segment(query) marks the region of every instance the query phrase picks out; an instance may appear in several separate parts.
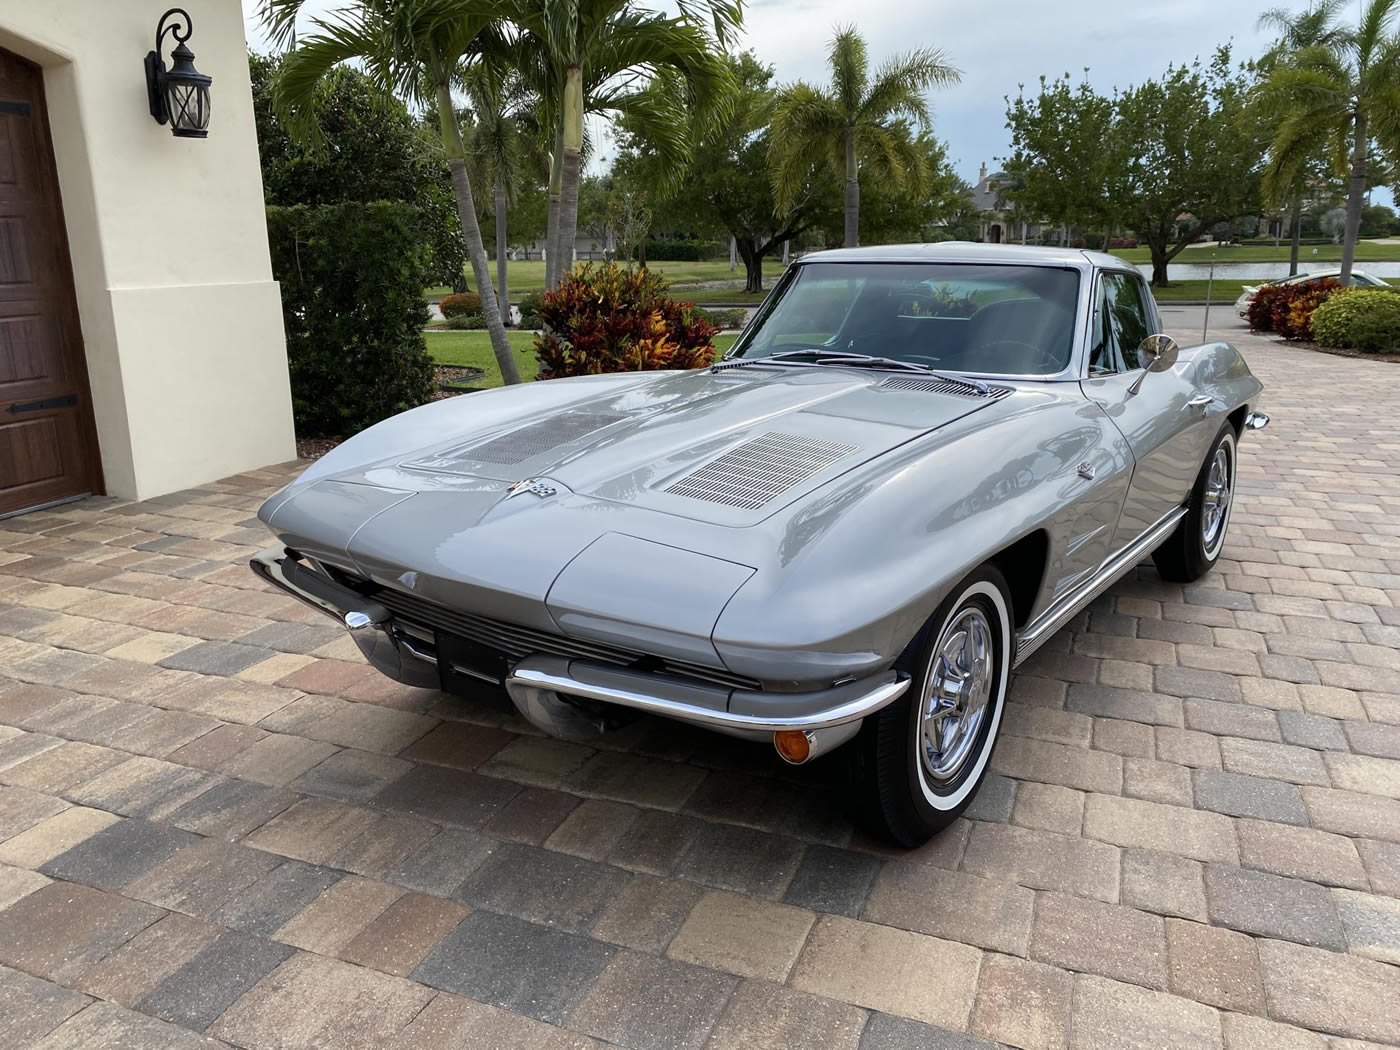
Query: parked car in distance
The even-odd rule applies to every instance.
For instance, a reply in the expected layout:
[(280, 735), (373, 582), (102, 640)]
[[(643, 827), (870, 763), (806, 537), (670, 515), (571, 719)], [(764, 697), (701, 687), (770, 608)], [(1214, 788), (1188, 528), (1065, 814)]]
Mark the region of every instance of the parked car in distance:
[(812, 253), (789, 269), (724, 360), (701, 370), (612, 374), (539, 382), (429, 404), (384, 421), (331, 450), (259, 509), (278, 542), (251, 561), (256, 573), (343, 623), (373, 666), (401, 682), (451, 691), (501, 687), (522, 715), (546, 733), (578, 740), (606, 732), (641, 711), (764, 742), (795, 764), (841, 747), (855, 775), (853, 799), (874, 830), (906, 846), (923, 842), (967, 807), (987, 773), (1013, 670), (1091, 601), (1150, 554), (1164, 578), (1189, 582), (1208, 572), (1221, 555), (1230, 519), (1240, 438), (1268, 421), (1258, 410), (1261, 386), (1235, 348), (1220, 342), (1182, 350), (1166, 335), (1141, 274), (1111, 255), (1062, 249), (949, 243)]
[[(1235, 304), (1236, 313), (1243, 319), (1248, 319), (1249, 308), (1260, 288), (1266, 285), (1310, 283), (1328, 279), (1337, 280), (1340, 276), (1340, 268), (1298, 274), (1275, 280), (1264, 281), (1259, 285), (1245, 286)], [(1387, 281), (1382, 278), (1361, 271), (1353, 270), (1348, 285), (1354, 287), (1390, 287)]]

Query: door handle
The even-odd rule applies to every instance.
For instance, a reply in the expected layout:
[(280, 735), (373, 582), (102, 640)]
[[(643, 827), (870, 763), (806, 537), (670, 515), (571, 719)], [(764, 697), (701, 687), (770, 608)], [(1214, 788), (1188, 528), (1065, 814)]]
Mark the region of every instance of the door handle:
[(1208, 395), (1199, 395), (1190, 399), (1187, 403), (1187, 408), (1204, 408), (1208, 406), (1213, 402), (1213, 398)]

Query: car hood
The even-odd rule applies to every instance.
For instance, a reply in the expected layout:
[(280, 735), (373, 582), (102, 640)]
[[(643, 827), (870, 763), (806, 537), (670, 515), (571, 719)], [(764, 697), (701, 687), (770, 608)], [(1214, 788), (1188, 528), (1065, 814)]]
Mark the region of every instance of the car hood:
[[(553, 489), (725, 525), (741, 526), (763, 519), (868, 460), (991, 404), (996, 397), (913, 373), (774, 365), (665, 374), (646, 384), (549, 411), (524, 415), (498, 427), (414, 451), (391, 465), (396, 486), (411, 490), (438, 476), (510, 483), (532, 478)], [(354, 470), (341, 480), (356, 480)]]

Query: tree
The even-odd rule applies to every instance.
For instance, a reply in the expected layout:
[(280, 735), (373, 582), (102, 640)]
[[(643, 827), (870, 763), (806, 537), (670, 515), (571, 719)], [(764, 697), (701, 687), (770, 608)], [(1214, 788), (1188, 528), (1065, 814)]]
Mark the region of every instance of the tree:
[(923, 187), (917, 192), (877, 182), (863, 191), (861, 205), (862, 240), (871, 244), (917, 242), (929, 240), (933, 233), (957, 214), (967, 193), (966, 186), (953, 170), (947, 159), (946, 146), (925, 129), (915, 136), (913, 145), (927, 174)]
[[(323, 140), (315, 119), (315, 98), (320, 81), (341, 63), (359, 59), (373, 83), (386, 96), (400, 95), (417, 104), (435, 103), (439, 121), (439, 133), (451, 176), (454, 197), (494, 354), (506, 384), (520, 382), (493, 287), (466, 162), (465, 144), (451, 93), (465, 62), (500, 44), (496, 5), (488, 0), (355, 0), (324, 19), (313, 19), (314, 33), (297, 39), (295, 49), (287, 53), (273, 87), (277, 111), (295, 135), (314, 143)], [(274, 40), (286, 44), (295, 36), (296, 17), (305, 0), (262, 0), (262, 16)]]
[(1294, 185), (1310, 159), (1322, 152), (1331, 157), (1338, 175), (1350, 168), (1340, 278), (1345, 284), (1352, 271), (1368, 181), (1369, 158), (1374, 140), (1391, 153), (1400, 147), (1400, 34), (1390, 29), (1398, 0), (1368, 0), (1355, 30), (1335, 24), (1336, 6), (1326, 5), (1324, 28), (1315, 41), (1288, 53), (1271, 72), (1261, 94), (1265, 108), (1278, 119), (1264, 178), (1264, 195), (1280, 200)]
[[(727, 59), (734, 88), (729, 112), (699, 139), (682, 181), (655, 203), (655, 224), (661, 228), (735, 237), (737, 251), (745, 266), (746, 292), (761, 292), (763, 258), (814, 226), (839, 220), (835, 184), (825, 166), (811, 164), (797, 200), (784, 210), (778, 207), (767, 165), (770, 149), (770, 124), (776, 93), (772, 87), (773, 69), (760, 63), (750, 51)], [(629, 117), (617, 122), (619, 149), (613, 170), (632, 184), (640, 186), (664, 184), (661, 173), (667, 164), (644, 129)]]
[(1115, 97), (1099, 95), (1085, 79), (1073, 87), (1067, 74), (1053, 80), (1041, 76), (1037, 95), (1028, 99), (1023, 88), (1015, 100), (1007, 99), (1007, 117), (1012, 136), (1013, 155), (1005, 160), (1005, 169), (1013, 178), (999, 189), (1000, 195), (1016, 208), (1057, 225), (1089, 228), (1108, 223), (1108, 196), (1115, 190), (1129, 160), (1116, 133)]
[[(552, 288), (571, 258), (578, 227), (578, 198), (586, 112), (631, 112), (636, 120), (647, 120), (661, 152), (672, 160), (672, 170), (689, 155), (688, 130), (679, 117), (679, 99), (688, 99), (690, 112), (703, 120), (723, 107), (729, 91), (723, 62), (696, 16), (705, 11), (721, 41), (741, 23), (742, 0), (697, 0), (681, 3), (681, 17), (672, 18), (632, 8), (631, 0), (513, 0), (508, 16), (521, 28), (521, 65), (529, 70), (554, 130), (550, 185), (552, 230), (546, 284)], [(670, 90), (653, 90), (658, 81)]]
[[(1280, 34), (1275, 43), (1258, 62), (1259, 70), (1265, 77), (1292, 53), (1311, 46), (1337, 46), (1344, 42), (1346, 31), (1337, 21), (1337, 15), (1347, 0), (1318, 0), (1315, 7), (1310, 1), (1307, 11), (1297, 13), (1281, 8), (1270, 9), (1261, 14), (1258, 23), (1259, 28), (1273, 28)], [(1299, 167), (1288, 187), (1279, 187), (1278, 199), (1269, 203), (1280, 204), (1287, 202), (1290, 210), (1290, 277), (1298, 273), (1304, 200), (1311, 188), (1328, 179), (1330, 166), (1325, 150), (1319, 150)]]
[(827, 51), (832, 77), (828, 90), (798, 82), (782, 90), (773, 115), (771, 144), (773, 176), (780, 211), (790, 209), (801, 193), (813, 156), (825, 157), (844, 182), (844, 244), (850, 248), (859, 244), (860, 177), (862, 166), (887, 185), (919, 192), (928, 174), (914, 143), (909, 126), (927, 127), (931, 122), (925, 94), (931, 87), (957, 83), (962, 75), (937, 50), (921, 49), (890, 59), (871, 76), (867, 46), (854, 27), (839, 28)]
[(396, 99), (383, 97), (364, 73), (350, 67), (339, 67), (326, 76), (316, 91), (315, 114), (323, 138), (320, 148), (310, 150), (293, 140), (275, 112), (272, 86), (281, 65), (280, 58), (249, 54), (256, 131), (266, 204), (280, 206), (333, 204), (387, 200), (411, 203), (417, 208), (422, 239), (427, 250), (425, 284), (449, 284), (466, 264), (466, 251), (456, 214), (445, 158), (433, 142), (424, 139), (408, 109)]
[(1150, 80), (1105, 98), (1085, 83), (1071, 90), (1067, 78), (1044, 82), (1036, 99), (1019, 98), (1007, 107), (1015, 162), (1025, 174), (1027, 188), (1016, 196), (1051, 222), (1087, 226), (1121, 226), (1135, 231), (1151, 252), (1154, 285), (1166, 286), (1168, 262), (1218, 223), (1256, 211), (1262, 146), (1246, 118), (1251, 83), (1243, 72), (1231, 70), (1229, 48), (1220, 48), (1209, 63), (1170, 67), (1160, 80)]
[(477, 183), (491, 185), (493, 192), (493, 225), (496, 255), (496, 293), (504, 321), (509, 324), (508, 245), (508, 213), (510, 205), (518, 200), (520, 187), (544, 167), (543, 161), (524, 125), (533, 99), (518, 76), (513, 76), (500, 56), (487, 56), (484, 60), (466, 64), (461, 80), (471, 104), (471, 138), (468, 159), (472, 176)]

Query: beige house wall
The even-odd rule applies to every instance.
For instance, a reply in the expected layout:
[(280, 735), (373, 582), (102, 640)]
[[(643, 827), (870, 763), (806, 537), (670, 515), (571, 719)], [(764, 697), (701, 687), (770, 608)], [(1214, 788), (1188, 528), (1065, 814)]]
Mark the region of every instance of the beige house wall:
[(240, 0), (187, 0), (195, 28), (189, 43), (199, 70), (213, 77), (208, 139), (178, 139), (149, 116), (143, 65), (166, 0), (0, 0), (0, 45), (42, 66), (107, 492), (138, 500), (295, 457), (295, 448), (279, 292), (271, 275)]

